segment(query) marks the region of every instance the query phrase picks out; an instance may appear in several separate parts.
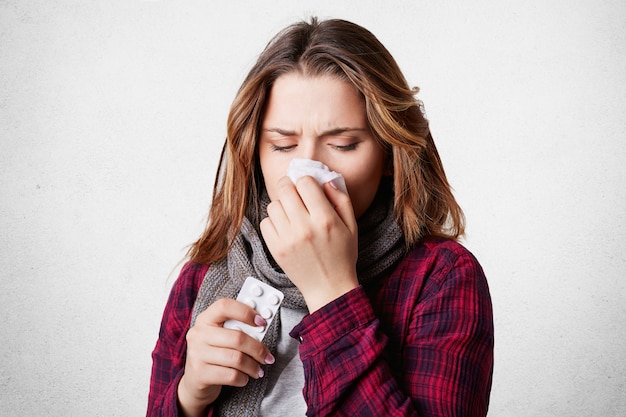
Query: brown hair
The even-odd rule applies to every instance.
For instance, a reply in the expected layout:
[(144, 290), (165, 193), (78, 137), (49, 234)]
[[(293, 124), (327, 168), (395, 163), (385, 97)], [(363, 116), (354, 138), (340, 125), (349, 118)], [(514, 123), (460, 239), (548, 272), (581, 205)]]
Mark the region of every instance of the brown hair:
[(221, 156), (206, 230), (189, 251), (190, 260), (201, 263), (211, 263), (224, 257), (239, 230), (248, 205), (258, 208), (259, 193), (264, 186), (257, 155), (256, 146), (267, 100), (274, 81), (283, 74), (295, 71), (309, 76), (332, 75), (351, 82), (364, 97), (369, 124), (375, 136), (390, 156), (394, 193), (394, 215), (404, 234), (407, 245), (412, 246), (426, 235), (436, 235), (456, 239), (464, 234), (464, 216), (452, 193), (426, 120), (421, 109), (421, 102), (414, 97), (418, 90), (409, 87), (395, 60), (374, 35), (362, 27), (344, 20), (328, 20), (322, 21), (312, 18), (310, 22), (300, 22), (286, 28), (270, 41), (243, 82), (230, 109), (227, 125), (227, 138)]

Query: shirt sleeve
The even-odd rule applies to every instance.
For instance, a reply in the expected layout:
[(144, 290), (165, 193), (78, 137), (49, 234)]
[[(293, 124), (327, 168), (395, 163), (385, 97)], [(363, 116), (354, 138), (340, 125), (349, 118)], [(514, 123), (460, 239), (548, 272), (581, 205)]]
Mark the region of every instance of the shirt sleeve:
[(460, 254), (448, 253), (446, 262), (433, 272), (432, 278), (427, 281), (413, 310), (406, 342), (403, 348), (404, 361), (412, 364), (410, 373), (404, 380), (418, 410), (425, 416), (454, 416), (483, 417), (487, 414), (492, 383), (494, 336), (492, 304), (486, 278), (477, 260), (468, 252), (464, 250)]
[(389, 341), (363, 288), (359, 287), (303, 319), (292, 331), (292, 336), (300, 340), (300, 355), (304, 366), (305, 382), (304, 394), (310, 416), (363, 416), (482, 417), (486, 415), (491, 382), (493, 354), (493, 329), (490, 298), (482, 270), (469, 253), (422, 271), (424, 262), (415, 262), (416, 268), (407, 267), (402, 272), (402, 282), (411, 287), (407, 290), (401, 286), (382, 290), (385, 307), (393, 317), (394, 336), (393, 353), (387, 348)]
[[(178, 417), (177, 388), (184, 371), (186, 348), (186, 334), (189, 327), (193, 307), (198, 291), (208, 267), (207, 265), (203, 265), (188, 263), (183, 268), (170, 293), (163, 315), (158, 339), (152, 354), (153, 362), (147, 413), (147, 417)], [(213, 413), (209, 411), (209, 416)]]
[(300, 340), (300, 356), (304, 366), (305, 382), (304, 396), (308, 407), (307, 416), (382, 416), (391, 415), (395, 416), (416, 415), (407, 396), (402, 393), (383, 357), (387, 337), (378, 330), (379, 324), (362, 286), (350, 292), (303, 319), (301, 323), (292, 330), (292, 335)]

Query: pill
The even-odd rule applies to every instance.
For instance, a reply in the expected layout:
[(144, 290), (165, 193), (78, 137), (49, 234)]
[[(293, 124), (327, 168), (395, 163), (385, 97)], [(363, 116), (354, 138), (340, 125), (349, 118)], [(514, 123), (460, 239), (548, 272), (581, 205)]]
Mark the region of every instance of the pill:
[(260, 297), (262, 294), (263, 296), (263, 290), (260, 285), (255, 285), (251, 287), (251, 293), (255, 296)]
[(256, 310), (259, 315), (265, 319), (266, 323), (264, 326), (259, 326), (251, 325), (232, 319), (224, 321), (224, 328), (237, 329), (261, 341), (266, 333), (282, 302), (284, 297), (283, 293), (270, 285), (258, 280), (253, 277), (247, 277), (241, 288), (237, 297), (237, 300), (247, 305)]
[(275, 294), (270, 294), (268, 297), (268, 302), (272, 305), (278, 305), (280, 302), (281, 301), (279, 297)]
[(272, 317), (273, 313), (271, 309), (269, 308), (263, 308), (261, 312), (260, 312), (262, 317), (266, 319), (268, 319)]

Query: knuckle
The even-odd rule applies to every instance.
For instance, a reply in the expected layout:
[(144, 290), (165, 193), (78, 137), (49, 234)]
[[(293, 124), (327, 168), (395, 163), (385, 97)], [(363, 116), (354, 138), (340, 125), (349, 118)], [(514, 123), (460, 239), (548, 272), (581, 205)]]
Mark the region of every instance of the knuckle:
[(230, 361), (234, 368), (240, 368), (244, 363), (245, 359), (243, 353), (237, 350), (233, 350), (230, 354)]
[(293, 182), (287, 177), (284, 177), (279, 180), (277, 189), (278, 187), (279, 192), (284, 192), (288, 190), (293, 188), (294, 186)]
[(283, 259), (289, 255), (289, 253), (293, 253), (289, 246), (285, 245), (277, 247), (274, 248), (274, 257), (277, 259)]
[(234, 334), (234, 342), (237, 346), (241, 346), (245, 343), (247, 335), (241, 331), (236, 331)]
[(321, 218), (317, 219), (317, 223), (321, 230), (322, 230), (327, 233), (333, 229), (335, 225), (334, 219), (331, 218), (327, 216), (321, 216)]
[(311, 228), (307, 226), (302, 226), (297, 232), (297, 234), (298, 240), (306, 242), (310, 242), (314, 240), (315, 234), (314, 230)]
[(188, 343), (189, 345), (189, 343), (194, 341), (198, 333), (198, 331), (196, 327), (194, 326), (187, 331), (185, 338)]
[(261, 343), (259, 347), (257, 348), (255, 352), (256, 358), (258, 358), (260, 363), (261, 362), (264, 361), (268, 354), (270, 354), (270, 351)]
[(249, 380), (249, 376), (244, 374), (239, 373), (237, 376), (237, 378), (233, 383), (234, 386), (242, 387), (246, 385), (248, 385), (247, 384)]
[(236, 377), (236, 371), (234, 369), (226, 367), (221, 367), (220, 370), (220, 379), (226, 383), (224, 384), (231, 385), (232, 385), (233, 381), (235, 381)]
[(309, 185), (314, 184), (316, 185), (318, 184), (317, 182), (312, 176), (308, 175), (305, 175), (303, 176), (297, 180), (297, 185), (311, 186)]
[(270, 216), (277, 211), (278, 208), (280, 203), (277, 201), (271, 201), (267, 206), (267, 212)]
[(295, 187), (299, 194), (307, 193), (307, 190), (317, 189), (320, 188), (318, 182), (312, 176), (306, 175), (297, 180)]
[(213, 303), (213, 306), (221, 311), (225, 310), (226, 309), (229, 302), (229, 300), (225, 298), (220, 298), (222, 299), (219, 299)]
[(235, 386), (242, 386), (246, 385), (248, 381), (248, 376), (234, 369), (230, 368), (222, 368), (222, 379), (226, 385)]
[(211, 319), (212, 313), (214, 309), (213, 305), (210, 305), (210, 306), (200, 313), (198, 315), (194, 324), (194, 327), (201, 323), (209, 323)]

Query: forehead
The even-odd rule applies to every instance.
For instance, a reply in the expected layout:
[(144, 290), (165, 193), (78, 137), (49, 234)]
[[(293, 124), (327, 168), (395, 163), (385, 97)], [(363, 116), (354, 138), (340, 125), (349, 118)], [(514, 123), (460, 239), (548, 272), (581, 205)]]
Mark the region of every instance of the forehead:
[(297, 73), (289, 73), (281, 76), (274, 82), (269, 95), (264, 120), (264, 125), (268, 123), (283, 123), (316, 119), (325, 123), (348, 123), (360, 125), (366, 124), (365, 102), (361, 95), (351, 83), (337, 77), (328, 75), (314, 76), (308, 76)]

